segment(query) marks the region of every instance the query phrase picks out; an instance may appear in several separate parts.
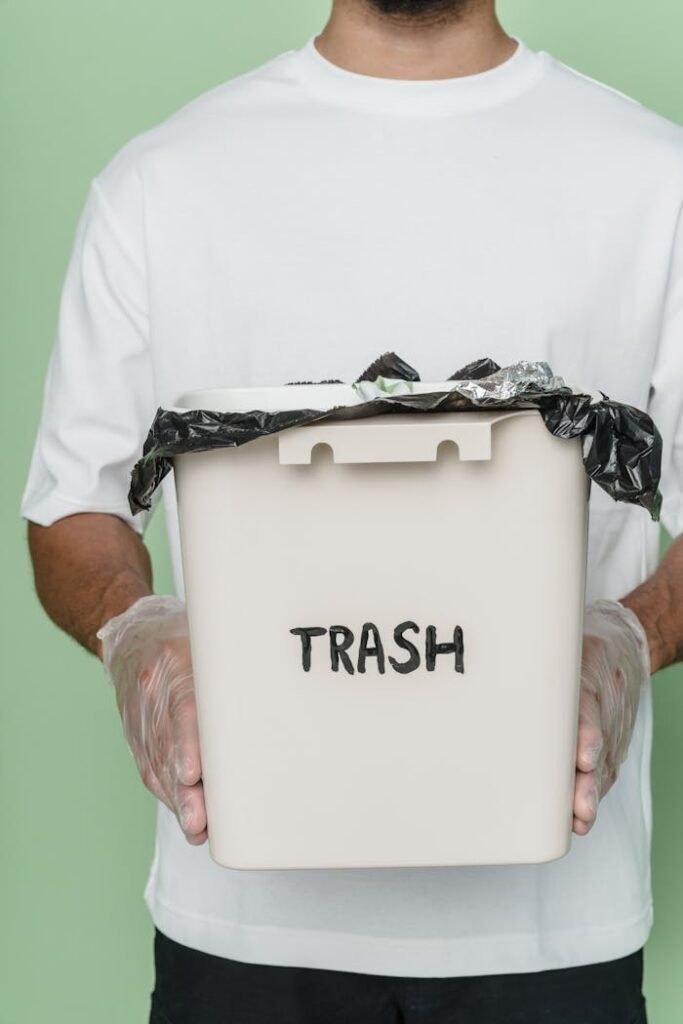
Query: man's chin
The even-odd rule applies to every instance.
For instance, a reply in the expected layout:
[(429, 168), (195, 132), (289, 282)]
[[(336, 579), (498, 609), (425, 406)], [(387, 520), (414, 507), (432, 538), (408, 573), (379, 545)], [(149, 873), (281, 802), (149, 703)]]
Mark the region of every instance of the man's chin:
[(365, 0), (367, 7), (384, 16), (397, 20), (433, 22), (458, 17), (476, 4), (478, 0)]

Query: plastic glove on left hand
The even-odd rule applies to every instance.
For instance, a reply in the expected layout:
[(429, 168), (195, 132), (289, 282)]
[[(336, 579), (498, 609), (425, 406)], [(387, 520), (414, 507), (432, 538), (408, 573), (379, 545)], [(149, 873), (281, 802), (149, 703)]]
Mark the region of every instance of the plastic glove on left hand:
[(644, 629), (634, 612), (617, 602), (597, 601), (586, 609), (584, 635), (577, 755), (577, 767), (573, 814), (573, 831), (580, 835), (587, 835), (595, 822), (599, 803), (616, 780), (620, 766), (626, 757), (633, 732), (642, 688), (651, 674), (648, 644)]

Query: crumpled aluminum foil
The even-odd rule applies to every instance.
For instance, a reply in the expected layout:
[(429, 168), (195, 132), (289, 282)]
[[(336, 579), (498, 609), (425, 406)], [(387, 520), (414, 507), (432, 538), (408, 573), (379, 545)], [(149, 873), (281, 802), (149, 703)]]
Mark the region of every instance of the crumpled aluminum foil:
[[(563, 378), (554, 375), (548, 363), (521, 361), (479, 379), (468, 379), (448, 378), (454, 381), (452, 389), (478, 406), (498, 405), (502, 402), (521, 402), (526, 398), (554, 392), (567, 388)], [(380, 375), (373, 380), (360, 380), (352, 385), (362, 400), (367, 401), (388, 396), (414, 393), (413, 381), (400, 378), (385, 377)]]

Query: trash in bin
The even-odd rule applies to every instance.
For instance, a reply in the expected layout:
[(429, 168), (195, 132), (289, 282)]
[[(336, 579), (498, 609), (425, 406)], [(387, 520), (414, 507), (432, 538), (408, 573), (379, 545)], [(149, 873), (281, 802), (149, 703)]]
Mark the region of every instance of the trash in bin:
[[(305, 408), (269, 411), (224, 412), (204, 409), (184, 410), (158, 408), (141, 455), (132, 472), (128, 503), (133, 514), (150, 509), (152, 495), (172, 466), (174, 455), (242, 445), (264, 436), (309, 423), (391, 413), (446, 412), (474, 409), (538, 408), (549, 432), (560, 438), (581, 438), (586, 473), (615, 500), (641, 504), (657, 522), (662, 502), (658, 490), (661, 462), (661, 437), (648, 414), (633, 407), (569, 387), (543, 362), (520, 362), (503, 369), (488, 357), (469, 364), (448, 378), (452, 389), (415, 394), (409, 386), (420, 381), (417, 371), (394, 353), (387, 353), (371, 363), (354, 385), (358, 400), (353, 404), (338, 405), (325, 410)], [(338, 381), (324, 381), (314, 386), (342, 384)]]

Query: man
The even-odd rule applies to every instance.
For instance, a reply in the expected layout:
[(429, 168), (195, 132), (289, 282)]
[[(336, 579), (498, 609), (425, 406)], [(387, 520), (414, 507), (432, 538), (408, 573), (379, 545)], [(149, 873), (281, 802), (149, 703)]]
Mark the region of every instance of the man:
[[(425, 1021), (632, 1024), (645, 1021), (640, 955), (652, 921), (649, 870), (651, 701), (649, 672), (680, 659), (683, 649), (683, 540), (676, 538), (657, 569), (657, 528), (640, 508), (614, 503), (594, 487), (591, 505), (588, 600), (609, 602), (587, 622), (572, 850), (558, 862), (540, 865), (394, 870), (242, 872), (219, 868), (208, 855), (172, 475), (165, 480), (164, 497), (178, 598), (152, 595), (151, 564), (142, 539), (149, 514), (132, 518), (127, 505), (128, 478), (156, 409), (194, 388), (337, 378), (349, 381), (383, 349), (394, 349), (432, 381), (485, 354), (502, 363), (543, 358), (566, 380), (650, 411), (663, 434), (663, 521), (673, 536), (683, 527), (683, 224), (683, 130), (503, 32), (491, 0), (337, 0), (321, 34), (197, 99), (123, 148), (94, 180), (76, 234), (45, 391), (45, 405), (23, 502), (39, 595), (50, 617), (105, 662), (144, 782), (160, 798), (156, 852), (145, 896), (157, 929), (153, 1023)], [(526, 781), (519, 778), (521, 823)]]

